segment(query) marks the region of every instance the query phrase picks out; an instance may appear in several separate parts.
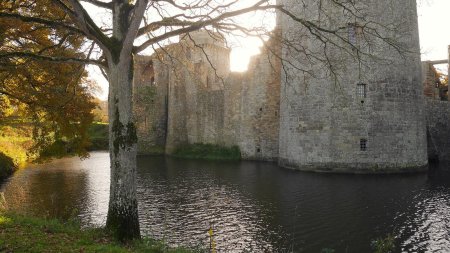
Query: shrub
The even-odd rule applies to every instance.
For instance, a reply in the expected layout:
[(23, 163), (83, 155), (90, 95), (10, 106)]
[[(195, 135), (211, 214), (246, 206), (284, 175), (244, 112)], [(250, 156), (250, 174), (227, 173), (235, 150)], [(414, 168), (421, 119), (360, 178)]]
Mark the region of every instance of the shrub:
[(109, 132), (108, 124), (98, 123), (92, 123), (88, 130), (89, 137), (91, 144), (88, 148), (88, 150), (92, 151), (97, 150), (108, 150), (109, 148), (109, 141), (108, 130)]
[(375, 253), (389, 253), (394, 252), (395, 248), (395, 238), (392, 234), (388, 234), (386, 238), (379, 238), (375, 240), (373, 240), (371, 244), (373, 249), (375, 250)]
[(14, 164), (13, 159), (5, 155), (4, 153), (0, 152), (0, 180), (2, 180), (11, 175), (17, 168), (18, 167)]

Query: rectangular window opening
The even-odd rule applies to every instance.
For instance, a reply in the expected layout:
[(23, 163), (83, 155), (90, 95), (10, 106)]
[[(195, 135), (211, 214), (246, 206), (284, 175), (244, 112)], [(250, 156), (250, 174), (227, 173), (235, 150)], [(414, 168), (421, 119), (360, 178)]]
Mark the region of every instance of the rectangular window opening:
[(363, 139), (365, 138), (361, 139), (360, 140), (360, 151), (367, 151), (367, 139)]
[(357, 94), (358, 98), (363, 100), (364, 99), (365, 99), (367, 95), (366, 88), (367, 85), (363, 83), (359, 83), (358, 85), (357, 83)]

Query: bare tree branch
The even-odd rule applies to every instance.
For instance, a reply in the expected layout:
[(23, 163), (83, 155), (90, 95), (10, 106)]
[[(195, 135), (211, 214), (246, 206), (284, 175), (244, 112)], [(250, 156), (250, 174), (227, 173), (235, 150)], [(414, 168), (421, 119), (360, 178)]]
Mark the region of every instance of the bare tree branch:
[(214, 24), (225, 19), (237, 16), (253, 11), (257, 11), (273, 9), (277, 9), (282, 6), (276, 5), (264, 5), (269, 1), (265, 0), (262, 0), (249, 7), (240, 9), (240, 10), (226, 12), (214, 18), (207, 20), (202, 20), (194, 22), (189, 26), (170, 31), (158, 36), (152, 38), (143, 43), (135, 48), (134, 52), (136, 53), (140, 52), (144, 50), (149, 46), (157, 42), (182, 34), (188, 33), (199, 29), (206, 26)]
[(108, 52), (110, 48), (110, 40), (95, 23), (80, 3), (76, 0), (67, 0), (71, 3), (73, 10), (68, 6), (61, 1), (63, 0), (52, 0), (64, 9), (84, 32), (86, 36), (95, 41), (99, 46), (103, 50)]
[(43, 18), (33, 17), (21, 15), (22, 14), (10, 13), (0, 12), (0, 18), (8, 18), (20, 20), (24, 22), (31, 22), (50, 26), (55, 27), (64, 28), (77, 33), (81, 34), (86, 35), (85, 32), (69, 24), (67, 24), (63, 22), (45, 19)]
[(8, 53), (4, 53), (0, 54), (0, 59), (5, 58), (29, 58), (37, 60), (53, 62), (72, 63), (86, 64), (90, 64), (97, 65), (102, 67), (104, 66), (104, 62), (98, 60), (92, 59), (85, 59), (66, 57), (57, 57), (41, 55), (30, 52), (12, 52)]
[(133, 47), (133, 43), (135, 39), (138, 32), (139, 27), (142, 21), (148, 2), (148, 0), (137, 0), (137, 1), (133, 9), (133, 16), (123, 43), (122, 53), (127, 53), (127, 54), (131, 53), (131, 51)]

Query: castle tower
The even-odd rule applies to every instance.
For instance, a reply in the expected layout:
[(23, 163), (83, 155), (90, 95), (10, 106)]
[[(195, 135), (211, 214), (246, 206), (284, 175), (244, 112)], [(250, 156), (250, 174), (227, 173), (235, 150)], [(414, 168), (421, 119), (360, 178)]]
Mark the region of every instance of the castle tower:
[(427, 164), (426, 135), (424, 116), (423, 88), (421, 82), (421, 69), (416, 0), (377, 1), (367, 0), (345, 2), (346, 10), (339, 6), (333, 1), (306, 0), (301, 4), (293, 0), (280, 0), (281, 4), (294, 14), (335, 33), (335, 35), (312, 28), (314, 33), (321, 34), (323, 41), (318, 40), (305, 26), (283, 14), (278, 18), (284, 39), (290, 42), (295, 48), (284, 46), (282, 51), (286, 71), (282, 71), (281, 85), (279, 163), (283, 166), (306, 170), (366, 173), (411, 171), (425, 168)]
[[(167, 81), (168, 85), (168, 115), (166, 145), (165, 149), (167, 153), (171, 153), (178, 147), (188, 144), (202, 143), (207, 144), (219, 144), (223, 143), (224, 115), (224, 81), (229, 73), (229, 57), (230, 49), (226, 47), (224, 38), (221, 34), (200, 30), (180, 37), (180, 43), (173, 45), (173, 49), (167, 50), (171, 57), (167, 57), (167, 67), (170, 71)], [(171, 60), (173, 57), (176, 61)]]

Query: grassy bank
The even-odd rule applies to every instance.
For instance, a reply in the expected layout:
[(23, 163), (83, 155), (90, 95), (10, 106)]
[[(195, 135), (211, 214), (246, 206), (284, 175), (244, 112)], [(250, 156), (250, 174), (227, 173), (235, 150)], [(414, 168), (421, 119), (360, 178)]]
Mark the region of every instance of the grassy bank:
[(148, 239), (138, 240), (125, 245), (119, 243), (105, 230), (100, 228), (94, 229), (81, 229), (79, 225), (72, 223), (64, 223), (57, 220), (52, 220), (37, 218), (33, 218), (4, 212), (0, 212), (0, 252), (109, 252), (146, 252), (150, 253), (155, 252), (176, 252), (181, 253), (186, 252), (195, 252), (185, 249), (170, 249), (163, 243)]
[(174, 157), (193, 159), (220, 160), (240, 160), (241, 158), (240, 150), (237, 146), (229, 147), (224, 147), (216, 145), (208, 144), (194, 144), (182, 146), (176, 149), (173, 154)]

